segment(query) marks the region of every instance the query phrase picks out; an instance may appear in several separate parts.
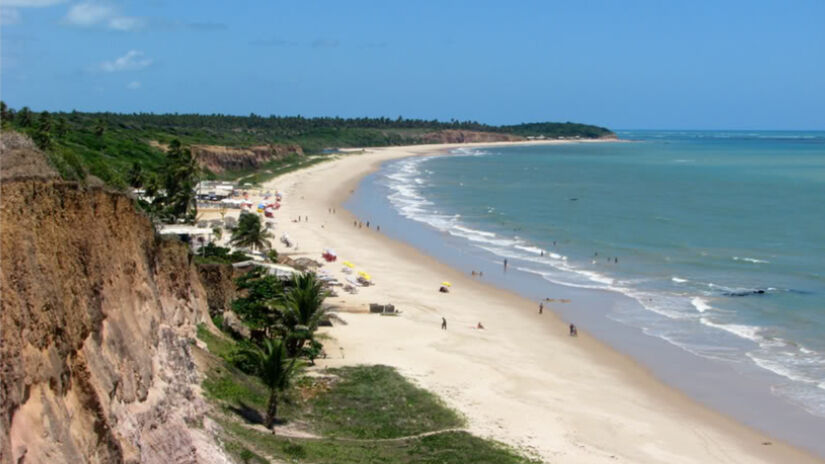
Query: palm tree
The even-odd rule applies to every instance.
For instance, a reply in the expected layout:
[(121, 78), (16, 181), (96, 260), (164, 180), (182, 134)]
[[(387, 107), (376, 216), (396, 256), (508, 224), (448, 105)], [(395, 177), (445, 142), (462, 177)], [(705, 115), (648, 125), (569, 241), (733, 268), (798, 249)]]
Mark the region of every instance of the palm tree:
[(300, 367), (295, 358), (289, 358), (284, 344), (280, 339), (266, 339), (263, 349), (257, 347), (247, 348), (244, 352), (252, 362), (256, 374), (270, 390), (264, 425), (268, 428), (272, 427), (276, 420), (279, 395), (286, 390), (297, 373)]
[(264, 228), (258, 215), (247, 213), (241, 213), (237, 226), (233, 228), (230, 243), (240, 247), (248, 247), (254, 250), (259, 249), (267, 249), (271, 247), (269, 240), (273, 237), (271, 233)]
[(20, 110), (18, 114), (18, 122), (21, 127), (31, 127), (33, 124), (33, 118), (31, 110), (27, 106), (23, 106)]
[(322, 287), (322, 283), (313, 272), (293, 275), (288, 289), (282, 297), (282, 322), (284, 326), (288, 352), (293, 356), (297, 356), (307, 340), (312, 341), (321, 319), (326, 313), (323, 303), (328, 293)]
[(98, 137), (102, 137), (104, 134), (106, 130), (106, 123), (103, 119), (99, 118), (95, 121), (93, 128), (93, 130), (94, 134)]
[(141, 164), (137, 162), (133, 162), (132, 166), (128, 172), (127, 176), (129, 185), (134, 188), (140, 188), (143, 184), (145, 180), (143, 170)]
[(170, 222), (177, 222), (181, 220), (190, 223), (194, 223), (197, 213), (197, 208), (195, 192), (199, 171), (196, 159), (192, 156), (190, 148), (184, 146), (176, 139), (171, 142), (166, 158), (163, 182), (166, 193), (162, 200), (163, 208), (162, 214), (164, 219)]

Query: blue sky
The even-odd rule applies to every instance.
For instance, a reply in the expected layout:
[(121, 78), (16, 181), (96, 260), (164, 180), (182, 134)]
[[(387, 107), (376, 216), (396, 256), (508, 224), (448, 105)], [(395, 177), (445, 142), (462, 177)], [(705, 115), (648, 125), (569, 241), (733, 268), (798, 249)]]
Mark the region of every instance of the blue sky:
[(561, 2), (415, 1), (172, 1), (1, 0), (2, 36), (1, 78), (3, 100), (13, 107), (27, 105), (37, 110), (65, 110), (283, 114), (471, 119), (496, 124), (530, 121), (578, 121), (620, 128), (743, 129), (825, 129), (825, 1), (575, 1)]

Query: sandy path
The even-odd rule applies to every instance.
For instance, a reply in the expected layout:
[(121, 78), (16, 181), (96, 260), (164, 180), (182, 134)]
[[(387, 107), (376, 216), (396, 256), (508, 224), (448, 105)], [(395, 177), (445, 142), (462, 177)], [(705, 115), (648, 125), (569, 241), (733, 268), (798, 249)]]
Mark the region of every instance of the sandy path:
[[(467, 417), (471, 431), (539, 454), (545, 461), (574, 463), (591, 462), (709, 463), (758, 462), (820, 462), (809, 455), (741, 425), (701, 405), (661, 383), (634, 362), (583, 333), (577, 338), (568, 337), (565, 324), (548, 311), (539, 317), (535, 303), (487, 285), (375, 231), (353, 227), (353, 217), (339, 207), (364, 175), (378, 168), (382, 161), (437, 151), (445, 146), (421, 146), (373, 149), (276, 178), (264, 187), (285, 192), (283, 207), (277, 213), (277, 236), (285, 231), (299, 243), (297, 254), (319, 260), (323, 247), (336, 248), (341, 260), (349, 260), (372, 275), (376, 284), (353, 295), (343, 293), (329, 302), (349, 311), (339, 315), (349, 323), (327, 331), (335, 340), (326, 342), (329, 357), (318, 364), (333, 366), (362, 363), (391, 365), (426, 388), (436, 392)], [(392, 303), (403, 312), (398, 318), (363, 314), (370, 302)], [(450, 294), (441, 294), (436, 290), (444, 279), (454, 283)], [(324, 266), (336, 276), (342, 276), (340, 264)], [(439, 330), (442, 315), (449, 321), (448, 331)], [(309, 222), (290, 222), (299, 215), (309, 217)], [(483, 321), (486, 330), (475, 330), (476, 322)], [(337, 207), (336, 215), (327, 209)]]

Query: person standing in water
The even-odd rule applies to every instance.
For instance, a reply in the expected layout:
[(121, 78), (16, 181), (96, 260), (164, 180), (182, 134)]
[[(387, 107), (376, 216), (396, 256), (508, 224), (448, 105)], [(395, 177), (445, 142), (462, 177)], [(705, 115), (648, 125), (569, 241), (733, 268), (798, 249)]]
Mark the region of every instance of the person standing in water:
[(503, 267), (505, 271), (507, 270), (508, 262), (509, 261), (505, 258), (503, 262)]
[(447, 322), (445, 317), (442, 317), (442, 321), (441, 328), (442, 330), (446, 330), (447, 328)]

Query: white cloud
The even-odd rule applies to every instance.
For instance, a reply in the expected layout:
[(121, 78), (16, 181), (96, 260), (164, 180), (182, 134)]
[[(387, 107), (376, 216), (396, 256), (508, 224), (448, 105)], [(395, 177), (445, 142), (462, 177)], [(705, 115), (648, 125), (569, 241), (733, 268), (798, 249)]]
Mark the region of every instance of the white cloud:
[(133, 17), (119, 16), (110, 18), (107, 25), (111, 29), (121, 31), (128, 31), (135, 30), (140, 28), (144, 26), (144, 22), (141, 18)]
[(67, 0), (3, 0), (0, 6), (0, 24), (5, 26), (17, 24), (21, 22), (22, 17), (20, 11), (16, 8), (35, 8), (46, 7), (62, 3), (63, 3)]
[(3, 6), (8, 7), (45, 7), (63, 3), (67, 0), (3, 0)]
[(130, 31), (142, 28), (145, 22), (142, 18), (119, 15), (117, 10), (111, 6), (104, 3), (89, 1), (73, 5), (63, 19), (64, 23), (75, 26), (84, 27), (88, 27), (100, 25), (112, 30), (123, 31)]
[(151, 65), (153, 60), (149, 58), (145, 58), (143, 52), (135, 50), (131, 50), (124, 55), (112, 61), (107, 61), (100, 64), (100, 70), (107, 72), (112, 72), (131, 71), (143, 69)]
[(64, 19), (67, 23), (78, 26), (87, 27), (97, 24), (112, 16), (113, 12), (112, 8), (108, 6), (96, 3), (86, 2), (73, 5), (68, 12)]
[(8, 8), (4, 7), (0, 8), (0, 24), (5, 26), (17, 24), (21, 22), (21, 16), (19, 10), (12, 8)]
[(139, 89), (141, 86), (141, 82), (137, 81), (133, 81), (129, 83), (128, 82), (127, 87), (128, 89), (133, 90)]

